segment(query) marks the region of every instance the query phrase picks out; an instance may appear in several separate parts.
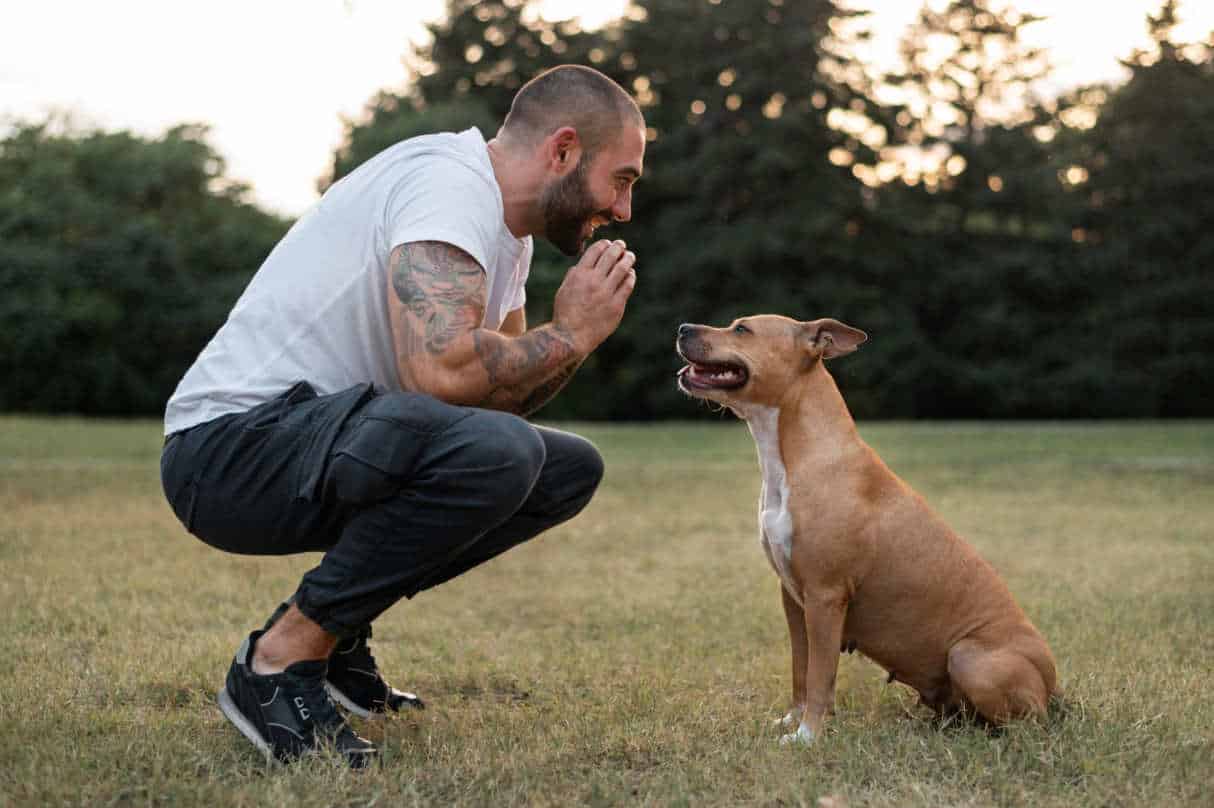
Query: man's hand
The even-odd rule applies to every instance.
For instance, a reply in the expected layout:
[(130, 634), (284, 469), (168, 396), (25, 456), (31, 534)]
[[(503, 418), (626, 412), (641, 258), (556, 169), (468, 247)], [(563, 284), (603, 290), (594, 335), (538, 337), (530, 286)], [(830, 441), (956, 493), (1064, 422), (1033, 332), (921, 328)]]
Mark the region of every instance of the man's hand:
[(627, 250), (624, 242), (600, 240), (589, 247), (575, 266), (569, 270), (555, 296), (553, 316), (553, 324), (572, 336), (577, 353), (584, 358), (615, 331), (621, 320), (628, 300), (635, 286), (636, 276), (634, 268), (636, 255)]

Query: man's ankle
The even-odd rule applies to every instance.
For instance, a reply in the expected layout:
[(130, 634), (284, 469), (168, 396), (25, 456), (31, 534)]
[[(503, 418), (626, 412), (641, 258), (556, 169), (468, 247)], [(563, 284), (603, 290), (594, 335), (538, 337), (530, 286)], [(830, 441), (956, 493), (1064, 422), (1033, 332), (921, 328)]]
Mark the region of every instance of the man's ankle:
[(263, 676), (281, 673), (291, 664), (299, 660), (284, 661), (276, 657), (265, 654), (259, 642), (254, 648), (250, 665), (250, 669), (255, 675)]
[(289, 610), (264, 633), (257, 640), (254, 646), (250, 665), (252, 672), (258, 675), (269, 675), (280, 673), (298, 661), (328, 659), (337, 641), (337, 636), (327, 632), (320, 625), (304, 616), (293, 603)]

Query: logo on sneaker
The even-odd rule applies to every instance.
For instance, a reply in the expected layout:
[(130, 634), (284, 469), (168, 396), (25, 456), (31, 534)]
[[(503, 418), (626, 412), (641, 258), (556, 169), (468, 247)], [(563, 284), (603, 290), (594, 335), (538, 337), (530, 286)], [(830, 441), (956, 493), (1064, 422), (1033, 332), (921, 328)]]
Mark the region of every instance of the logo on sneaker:
[(296, 707), (302, 720), (306, 721), (309, 720), (311, 714), (309, 709), (305, 705), (304, 699), (300, 696), (296, 696), (293, 700)]

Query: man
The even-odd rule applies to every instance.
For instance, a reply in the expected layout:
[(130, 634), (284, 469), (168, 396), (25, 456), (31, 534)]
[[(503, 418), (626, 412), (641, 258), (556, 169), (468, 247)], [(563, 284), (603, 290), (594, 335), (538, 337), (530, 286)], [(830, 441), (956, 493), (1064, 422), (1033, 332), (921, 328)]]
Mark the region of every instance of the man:
[[(588, 67), (563, 66), (540, 75), (520, 89), (498, 134), (487, 143), (476, 129), (414, 138), (389, 148), (331, 187), (271, 252), (216, 335), (184, 377), (167, 406), (162, 476), (167, 499), (189, 531), (209, 544), (234, 553), (271, 554), (324, 551), (323, 558), (261, 630), (252, 632), (237, 652), (218, 700), (226, 717), (259, 748), (285, 761), (321, 745), (334, 747), (354, 766), (364, 765), (376, 748), (353, 732), (329, 697), (363, 717), (420, 705), (420, 699), (386, 685), (367, 647), (372, 621), (397, 601), (450, 579), (580, 512), (602, 476), (602, 459), (585, 439), (522, 420), (561, 390), (582, 362), (618, 325), (635, 284), (634, 257), (620, 241), (585, 244), (601, 224), (630, 220), (631, 188), (642, 172), (646, 127), (636, 104), (616, 83)], [(522, 305), (535, 234), (577, 259), (555, 295), (552, 322), (528, 330)]]

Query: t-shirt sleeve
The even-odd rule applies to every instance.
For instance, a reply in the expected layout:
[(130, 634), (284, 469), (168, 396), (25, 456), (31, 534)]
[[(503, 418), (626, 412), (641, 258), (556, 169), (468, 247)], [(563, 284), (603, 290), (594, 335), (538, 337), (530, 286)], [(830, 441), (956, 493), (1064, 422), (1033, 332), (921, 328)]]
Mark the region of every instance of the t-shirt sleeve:
[(534, 252), (534, 242), (528, 237), (525, 248), (520, 256), (516, 273), (514, 295), (508, 306), (508, 311), (513, 311), (524, 307), (527, 300), (525, 286), (527, 281)]
[(385, 213), (385, 229), (389, 252), (401, 244), (423, 241), (435, 241), (448, 243), (468, 253), (485, 269), (489, 267), (501, 218), (496, 202), (495, 191), (481, 175), (468, 166), (455, 159), (435, 156), (418, 161), (417, 167), (400, 180), (388, 197)]

